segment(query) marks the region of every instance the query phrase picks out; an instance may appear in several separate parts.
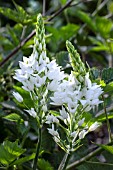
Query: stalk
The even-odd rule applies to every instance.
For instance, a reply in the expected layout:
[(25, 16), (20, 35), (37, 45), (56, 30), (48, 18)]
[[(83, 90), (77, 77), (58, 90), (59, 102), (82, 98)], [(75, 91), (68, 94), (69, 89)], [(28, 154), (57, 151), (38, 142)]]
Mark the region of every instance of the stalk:
[(33, 170), (36, 170), (37, 166), (37, 165), (39, 154), (41, 143), (41, 128), (39, 128), (39, 136), (37, 144), (36, 153), (34, 160), (33, 166)]
[(67, 165), (70, 157), (69, 153), (65, 153), (65, 154), (58, 168), (58, 170), (66, 170)]
[(106, 109), (104, 97), (102, 94), (102, 98), (104, 102), (103, 101), (105, 115), (106, 117), (107, 126), (108, 130), (109, 138), (109, 142), (113, 141), (112, 140), (112, 135), (109, 121)]

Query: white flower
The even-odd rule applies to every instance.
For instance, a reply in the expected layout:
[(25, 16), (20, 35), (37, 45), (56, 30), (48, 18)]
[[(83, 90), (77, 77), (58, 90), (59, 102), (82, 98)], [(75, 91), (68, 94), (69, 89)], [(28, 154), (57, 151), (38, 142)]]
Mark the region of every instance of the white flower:
[(59, 82), (55, 80), (51, 81), (49, 84), (48, 82), (47, 89), (51, 91), (56, 91), (57, 90), (59, 86)]
[(48, 124), (55, 123), (59, 123), (59, 121), (56, 117), (52, 115), (48, 115), (46, 118), (47, 121), (45, 122)]
[(50, 62), (47, 66), (49, 70), (48, 71), (47, 76), (49, 80), (53, 80), (60, 81), (64, 79), (66, 77), (63, 71), (61, 71), (59, 66), (57, 65), (55, 60), (54, 60)]
[(61, 118), (63, 120), (68, 118), (68, 114), (63, 106), (62, 105), (62, 110), (60, 110), (60, 114), (59, 118)]
[(43, 104), (42, 109), (44, 112), (47, 112), (47, 107), (48, 106), (44, 105)]
[(17, 69), (15, 72), (15, 76), (12, 77), (17, 80), (19, 80), (17, 81), (24, 83), (22, 82), (28, 80), (29, 76), (29, 75), (30, 74), (26, 73), (20, 69)]
[(33, 117), (36, 118), (37, 114), (34, 109), (34, 108), (29, 109), (31, 110), (24, 110), (27, 112)]
[(25, 82), (22, 82), (23, 84), (22, 88), (27, 91), (33, 91), (34, 89), (34, 82), (30, 80), (26, 80)]
[(78, 126), (82, 126), (82, 125), (84, 122), (85, 118), (81, 119), (78, 123)]
[(59, 92), (54, 92), (54, 96), (52, 97), (50, 97), (52, 101), (51, 104), (54, 105), (60, 106), (64, 104), (64, 98), (66, 97), (65, 93)]
[(100, 123), (96, 122), (89, 127), (89, 131), (93, 131), (99, 127), (100, 125)]
[(45, 85), (46, 77), (46, 76), (41, 77), (38, 75), (33, 75), (35, 76), (34, 83), (36, 87), (41, 87), (44, 83)]
[(71, 136), (75, 138), (76, 138), (78, 134), (79, 133), (75, 131), (71, 133)]
[(86, 73), (85, 78), (85, 83), (86, 87), (91, 88), (91, 84), (92, 85), (90, 78), (89, 80), (89, 73), (90, 72)]
[(52, 128), (48, 128), (49, 133), (53, 136), (55, 137), (55, 136), (59, 138), (59, 133), (58, 132), (54, 130), (54, 125), (52, 123)]
[(15, 97), (17, 101), (21, 103), (22, 101), (23, 103), (23, 99), (21, 95), (17, 92), (13, 92), (13, 96)]
[(79, 134), (79, 139), (83, 139), (88, 132), (88, 130), (87, 132), (84, 128)]
[(53, 138), (56, 143), (59, 143), (60, 141), (60, 136), (54, 136)]
[(99, 100), (99, 97), (103, 92), (100, 86), (95, 83), (91, 83), (91, 80), (89, 78), (89, 73), (87, 73), (85, 77), (85, 86), (82, 90), (81, 93), (82, 91), (82, 95), (80, 101), (83, 106), (83, 109), (84, 107), (85, 111), (89, 111), (96, 106), (97, 106), (101, 103), (103, 102)]

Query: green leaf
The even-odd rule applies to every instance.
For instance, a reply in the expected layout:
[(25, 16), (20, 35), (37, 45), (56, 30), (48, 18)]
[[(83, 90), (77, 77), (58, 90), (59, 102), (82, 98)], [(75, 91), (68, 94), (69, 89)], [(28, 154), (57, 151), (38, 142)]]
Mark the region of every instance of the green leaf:
[(63, 4), (62, 5), (66, 4), (67, 0), (61, 0), (59, 1)]
[(109, 82), (113, 81), (113, 68), (106, 68), (102, 70), (102, 77), (101, 75), (102, 79), (102, 81), (103, 79), (105, 83), (109, 83)]
[[(79, 25), (73, 24), (68, 24), (65, 26), (61, 27), (61, 29), (59, 31), (60, 36), (61, 34), (60, 39), (62, 37), (64, 41), (65, 41), (72, 37), (76, 35), (80, 27)], [(70, 30), (71, 30), (71, 31), (70, 32)]]
[(101, 47), (102, 44), (103, 43), (96, 38), (92, 36), (88, 36), (88, 38), (91, 42), (91, 43), (99, 46), (100, 45)]
[(50, 110), (49, 113), (55, 116), (59, 116), (61, 114), (59, 112), (52, 110)]
[(4, 117), (2, 117), (8, 120), (18, 122), (20, 119), (21, 121), (21, 116), (15, 113), (13, 113), (8, 115)]
[(15, 46), (19, 44), (19, 41), (17, 36), (14, 31), (14, 29), (9, 26), (7, 26), (8, 32), (11, 37), (12, 41), (12, 42)]
[(15, 21), (16, 22), (18, 22), (24, 25), (24, 24), (28, 24), (30, 21), (31, 23), (31, 21), (30, 17), (22, 7), (18, 5), (14, 2), (16, 9), (17, 10), (13, 10), (9, 8), (4, 7), (0, 7), (0, 13), (9, 18)]
[(100, 144), (95, 144), (98, 146), (111, 153), (112, 155), (113, 153), (113, 146), (111, 146)]
[(110, 36), (110, 32), (112, 27), (112, 23), (111, 20), (108, 19), (104, 17), (97, 17), (96, 20), (96, 26), (98, 31), (101, 35), (102, 37), (107, 38)]
[(113, 91), (113, 82), (111, 82), (105, 86), (104, 91), (106, 93), (112, 91)]
[(0, 8), (0, 13), (1, 13), (7, 17), (17, 22), (18, 21), (17, 16), (17, 12), (14, 10), (9, 9), (11, 8), (1, 7)]
[(108, 3), (108, 9), (110, 13), (113, 13), (113, 2), (112, 1)]
[[(96, 118), (96, 119), (98, 122), (102, 122), (106, 120), (106, 115), (104, 114), (101, 115)], [(108, 118), (109, 119), (113, 119), (113, 113), (111, 113), (107, 116)]]
[(96, 46), (89, 49), (89, 51), (93, 51), (97, 52), (102, 51), (109, 51), (109, 50), (108, 46), (106, 46), (102, 44), (103, 45)]
[(96, 30), (96, 26), (91, 17), (86, 13), (80, 10), (76, 10), (75, 13), (75, 15), (79, 18), (86, 24), (87, 24), (88, 27), (95, 32)]
[(33, 154), (29, 156), (23, 157), (13, 162), (11, 165), (19, 165), (31, 160), (35, 158), (35, 153), (33, 153)]
[(91, 68), (90, 71), (90, 75), (93, 81), (94, 80), (96, 79), (99, 78), (100, 74), (100, 71), (96, 68)]
[(67, 66), (67, 62), (68, 64), (69, 62), (68, 52), (64, 51), (62, 51), (56, 54), (56, 60), (58, 64), (59, 65), (63, 67), (63, 68)]
[(1, 104), (4, 108), (12, 110), (15, 112), (15, 111), (19, 113), (24, 120), (25, 118), (26, 120), (27, 116), (22, 110), (15, 106), (15, 104), (11, 102), (2, 102)]
[(53, 170), (53, 168), (49, 162), (44, 160), (45, 159), (39, 159), (38, 162), (38, 166), (40, 170)]
[(23, 149), (18, 145), (18, 141), (12, 142), (9, 141), (5, 141), (4, 143), (0, 145), (0, 162), (3, 164), (8, 165), (9, 164), (16, 159), (22, 154), (25, 152), (25, 149)]

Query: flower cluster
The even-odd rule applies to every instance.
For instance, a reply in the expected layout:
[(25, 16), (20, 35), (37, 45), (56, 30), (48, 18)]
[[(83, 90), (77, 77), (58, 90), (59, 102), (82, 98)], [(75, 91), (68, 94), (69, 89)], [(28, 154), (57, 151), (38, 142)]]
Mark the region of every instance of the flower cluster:
[[(73, 151), (76, 150), (77, 144), (79, 144), (80, 140), (84, 138), (87, 133), (96, 129), (100, 124), (97, 122), (91, 124), (91, 122), (86, 122), (85, 119), (85, 113), (93, 109), (101, 103), (103, 102), (99, 100), (99, 97), (103, 92), (100, 86), (95, 83), (92, 83), (89, 77), (89, 72), (86, 72), (85, 67), (80, 58), (78, 52), (77, 54), (73, 46), (70, 42), (67, 41), (67, 48), (69, 52), (71, 59), (72, 62), (73, 60), (73, 67), (75, 67), (74, 71), (65, 79), (59, 85), (58, 89), (56, 90), (51, 98), (51, 104), (53, 105), (62, 106), (62, 108), (60, 111), (59, 115), (55, 116), (51, 114), (47, 116), (47, 120), (46, 123), (51, 125), (51, 128), (48, 128), (49, 133), (52, 135), (54, 140), (67, 152)], [(61, 139), (60, 135), (58, 131), (57, 126), (59, 126), (65, 131), (67, 138), (65, 141)], [(62, 127), (62, 120), (65, 125), (66, 126)], [(75, 65), (74, 66), (74, 61), (77, 64)], [(77, 65), (78, 69), (75, 69)]]
[[(36, 105), (36, 108), (29, 108), (29, 110), (26, 110), (28, 113), (34, 117), (38, 116), (37, 115), (37, 114), (33, 112), (39, 112), (39, 110), (43, 110), (45, 113), (47, 110), (47, 102), (49, 93), (55, 91), (58, 87), (61, 81), (64, 79), (65, 75), (63, 71), (60, 71), (60, 67), (57, 64), (55, 60), (54, 60), (50, 62), (49, 59), (46, 54), (45, 34), (44, 24), (42, 18), (41, 14), (39, 14), (37, 18), (36, 33), (36, 35), (34, 39), (34, 43), (33, 52), (29, 58), (25, 57), (23, 57), (23, 62), (21, 61), (20, 60), (19, 65), (20, 69), (17, 69), (15, 73), (14, 79), (15, 79), (22, 83), (22, 88), (27, 91), (30, 92), (31, 98), (33, 99), (34, 103), (37, 101), (38, 101), (38, 108)], [(16, 93), (16, 95), (14, 95), (19, 102), (20, 102), (20, 95)], [(19, 95), (19, 99), (18, 97)]]
[[(23, 62), (19, 62), (20, 69), (17, 69), (14, 78), (22, 83), (22, 88), (30, 93), (31, 98), (34, 103), (34, 108), (29, 108), (25, 111), (35, 118), (40, 117), (40, 124), (43, 124), (45, 122), (50, 126), (48, 129), (49, 133), (53, 136), (53, 138), (58, 145), (67, 152), (75, 150), (81, 139), (83, 139), (87, 133), (94, 130), (99, 126), (99, 122), (92, 123), (86, 122), (85, 117), (85, 113), (89, 111), (99, 105), (102, 101), (99, 100), (99, 96), (102, 94), (102, 90), (100, 86), (95, 83), (92, 83), (90, 79), (89, 74), (86, 70), (85, 66), (81, 60), (79, 55), (74, 48), (74, 47), (68, 40), (66, 43), (69, 54), (71, 59), (71, 63), (74, 71), (70, 75), (66, 75), (57, 64), (55, 60), (50, 61), (46, 54), (45, 33), (44, 24), (40, 13), (37, 18), (36, 35), (34, 42), (33, 52), (29, 58), (23, 56)], [(48, 104), (62, 107), (57, 115), (48, 114)], [(19, 94), (14, 92), (13, 94), (16, 99), (20, 102), (24, 102), (24, 100)], [(66, 134), (65, 140), (62, 140), (62, 136), (59, 134), (58, 125)]]

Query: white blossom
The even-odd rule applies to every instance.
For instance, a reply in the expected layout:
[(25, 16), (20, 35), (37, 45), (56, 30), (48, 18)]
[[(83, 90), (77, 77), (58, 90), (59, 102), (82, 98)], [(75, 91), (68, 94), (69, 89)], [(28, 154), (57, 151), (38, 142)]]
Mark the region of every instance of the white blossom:
[(29, 109), (31, 110), (24, 110), (27, 112), (33, 117), (36, 118), (37, 114), (34, 109), (34, 108)]
[(68, 114), (63, 106), (62, 105), (62, 110), (60, 110), (60, 114), (59, 118), (63, 119), (61, 120), (67, 119), (69, 115)]
[(96, 122), (94, 123), (89, 127), (89, 131), (93, 131), (97, 129), (100, 125), (100, 123)]
[(87, 130), (83, 129), (79, 134), (79, 139), (83, 139), (88, 132)]
[(57, 90), (59, 86), (59, 82), (55, 80), (52, 80), (49, 84), (48, 82), (47, 89), (51, 91), (56, 91)]
[(17, 92), (13, 92), (13, 96), (15, 97), (17, 101), (21, 103), (22, 101), (23, 103), (23, 97)]
[(79, 119), (78, 126), (82, 126), (82, 125), (84, 122), (85, 118), (82, 118), (80, 121)]
[(46, 117), (46, 121), (47, 119), (46, 123), (48, 124), (55, 123), (59, 123), (59, 120), (57, 119), (58, 118), (53, 115), (49, 115), (47, 116)]
[(55, 136), (59, 138), (59, 133), (58, 132), (54, 130), (54, 124), (52, 124), (52, 128), (48, 128), (49, 133), (53, 136), (55, 137)]
[(47, 112), (47, 107), (48, 106), (44, 105), (43, 104), (42, 109), (44, 112)]

